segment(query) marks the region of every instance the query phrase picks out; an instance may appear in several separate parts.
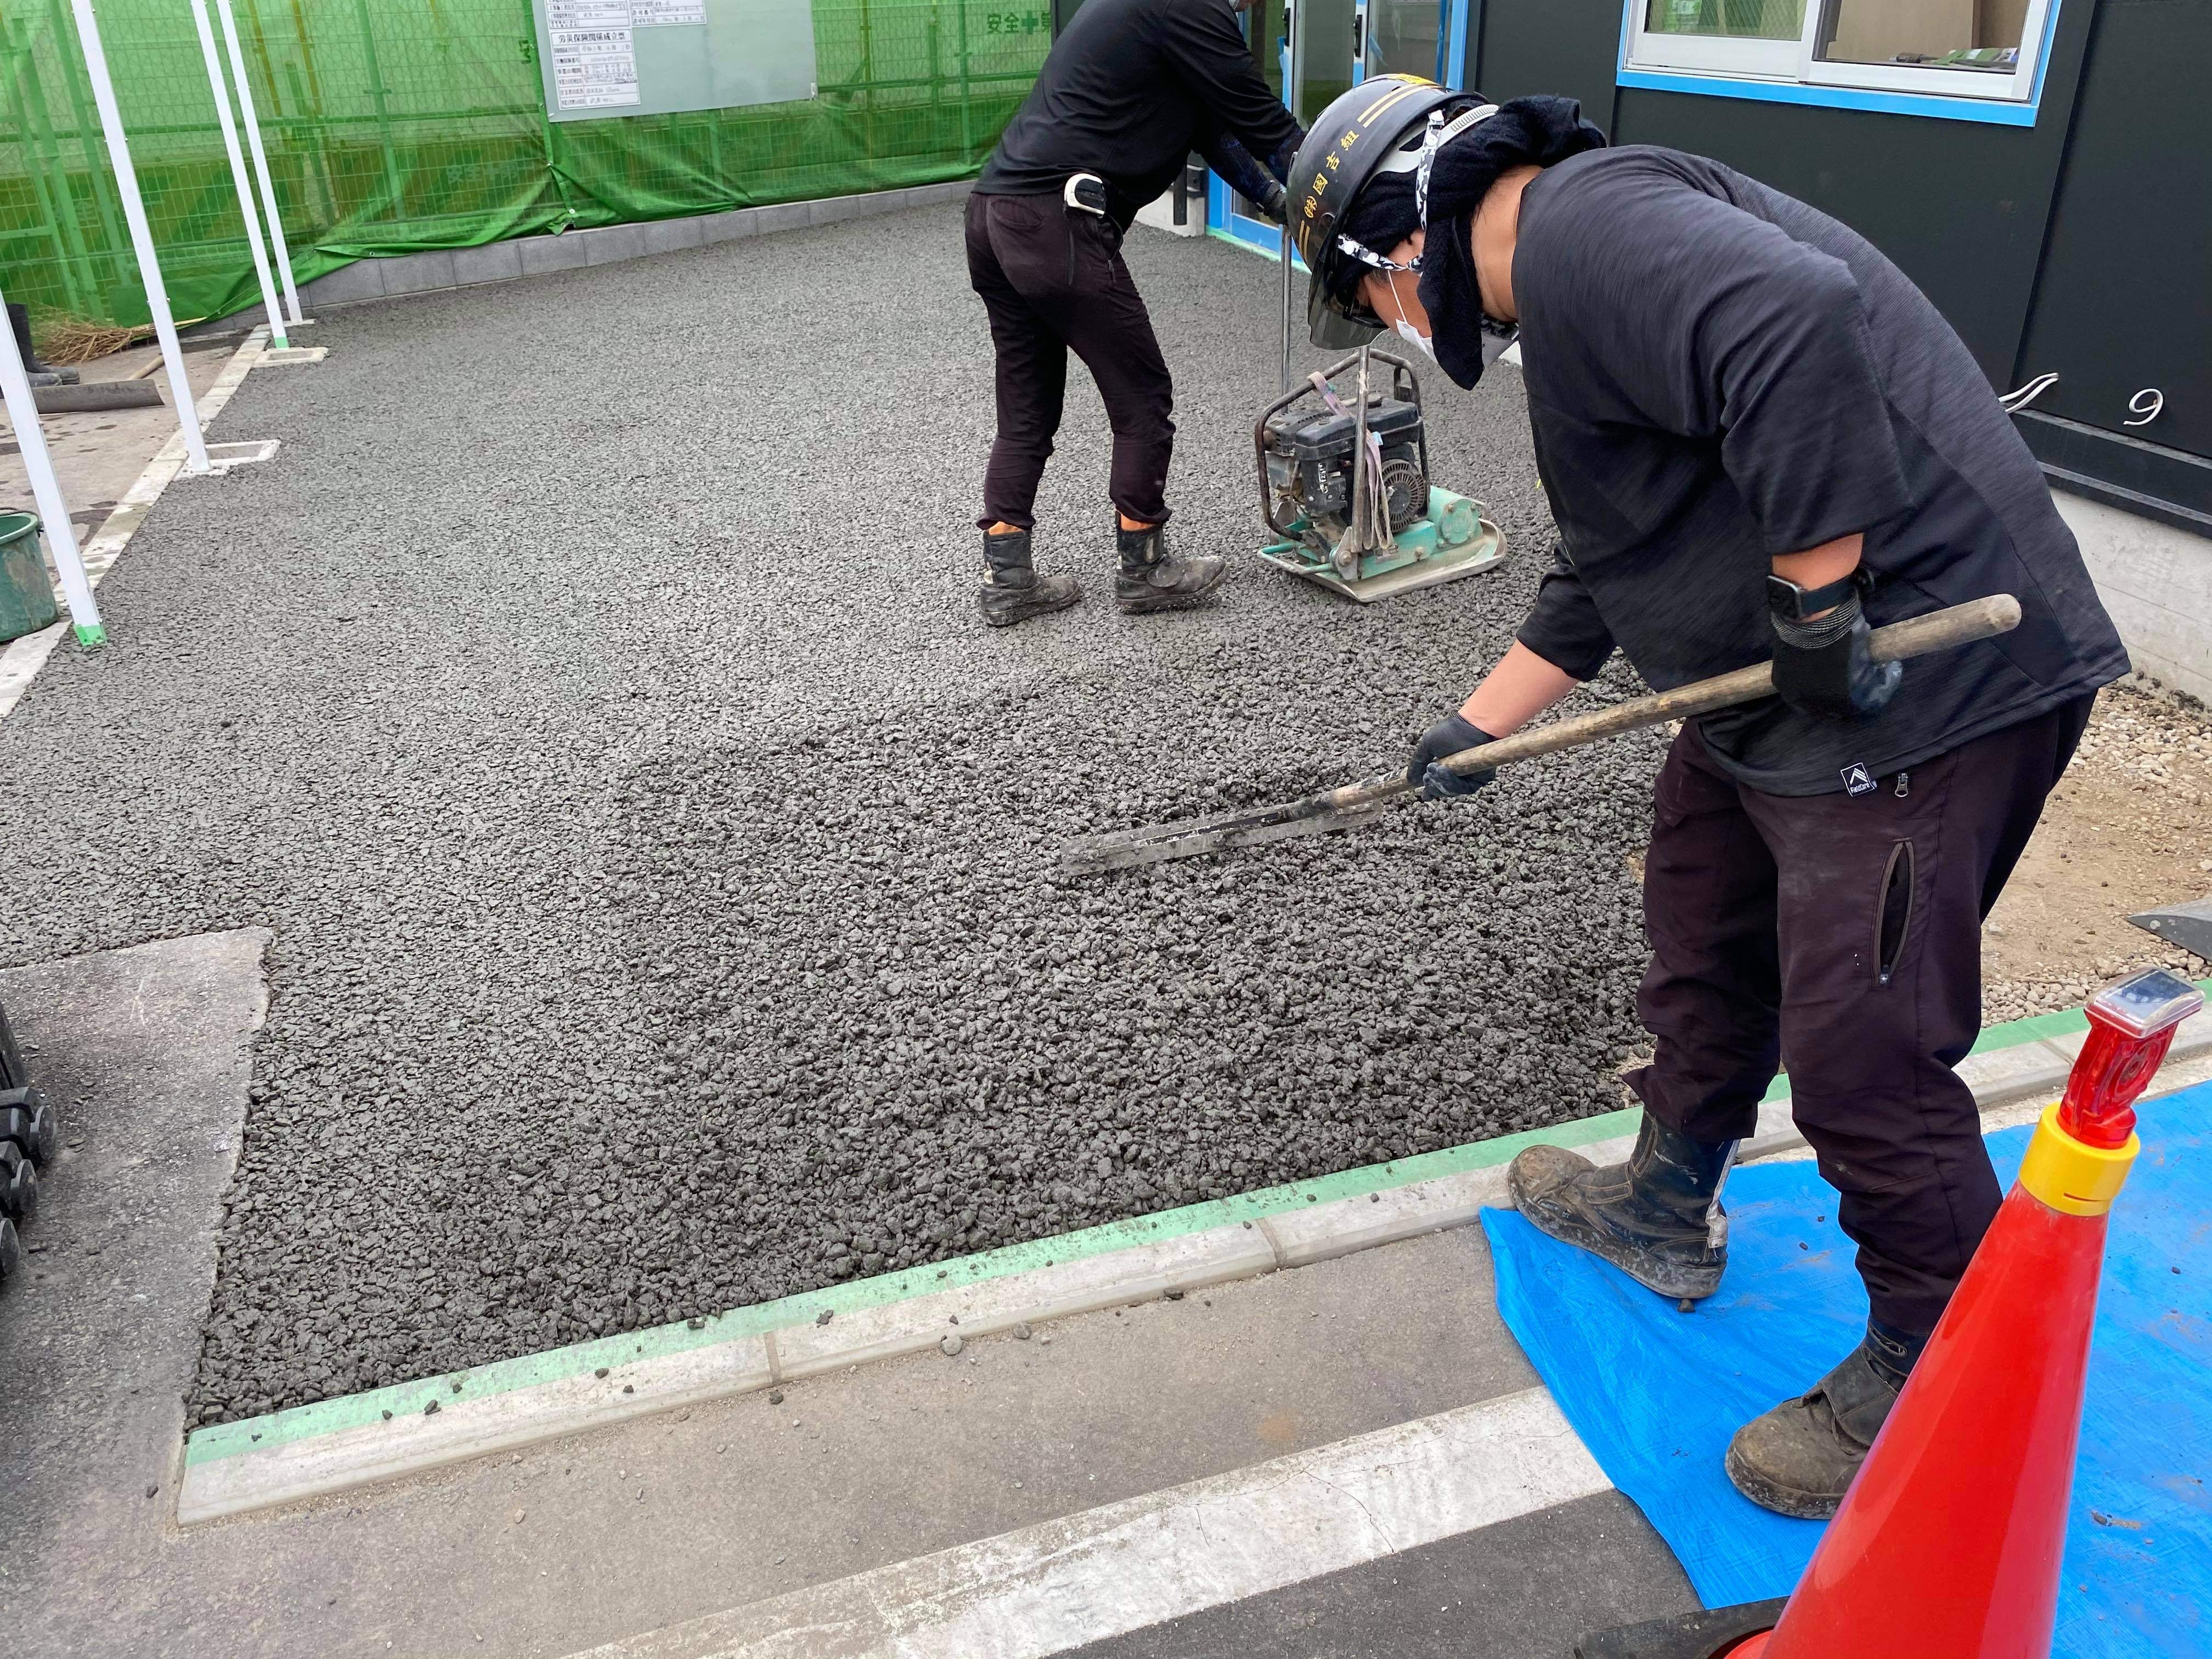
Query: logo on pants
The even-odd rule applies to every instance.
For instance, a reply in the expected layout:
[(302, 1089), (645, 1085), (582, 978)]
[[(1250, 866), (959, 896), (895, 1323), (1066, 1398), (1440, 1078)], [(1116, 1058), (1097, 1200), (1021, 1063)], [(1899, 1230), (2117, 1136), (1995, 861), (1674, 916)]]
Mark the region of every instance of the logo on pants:
[(1873, 791), (1876, 786), (1875, 778), (1863, 763), (1854, 763), (1842, 769), (1841, 775), (1844, 790), (1847, 795), (1855, 797)]

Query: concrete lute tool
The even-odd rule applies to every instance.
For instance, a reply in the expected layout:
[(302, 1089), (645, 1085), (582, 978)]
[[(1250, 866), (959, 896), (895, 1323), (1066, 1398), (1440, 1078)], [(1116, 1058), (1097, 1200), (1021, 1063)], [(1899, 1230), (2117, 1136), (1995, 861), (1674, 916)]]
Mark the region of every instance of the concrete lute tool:
[[(1085, 874), (1190, 857), (1285, 839), (1335, 831), (1373, 821), (1396, 801), (1417, 794), (1401, 769), (1289, 802), (1120, 831), (1072, 842), (1062, 850), (1061, 867), (1069, 873)], [(1510, 736), (1455, 754), (1437, 763), (1457, 774), (1581, 746), (1624, 733), (1773, 696), (1771, 664), (1763, 663)], [(1903, 660), (1995, 636), (2017, 627), (2021, 611), (2014, 596), (1996, 594), (1874, 629), (1869, 639), (1870, 655), (1877, 661)]]

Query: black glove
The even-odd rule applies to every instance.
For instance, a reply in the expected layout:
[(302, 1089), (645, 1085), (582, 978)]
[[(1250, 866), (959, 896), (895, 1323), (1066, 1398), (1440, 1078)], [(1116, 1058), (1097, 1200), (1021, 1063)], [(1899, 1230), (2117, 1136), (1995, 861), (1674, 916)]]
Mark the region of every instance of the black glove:
[(1455, 713), (1429, 726), (1418, 740), (1407, 767), (1407, 781), (1419, 789), (1423, 799), (1433, 800), (1472, 795), (1495, 777), (1495, 767), (1484, 767), (1465, 774), (1456, 774), (1435, 763), (1456, 753), (1497, 740)]
[(1771, 672), (1777, 692), (1788, 707), (1820, 718), (1850, 721), (1865, 720), (1879, 714), (1894, 696), (1903, 675), (1900, 662), (1875, 663), (1869, 656), (1869, 628), (1856, 591), (1816, 620), (1802, 621), (1770, 612), (1777, 640)]
[(1267, 182), (1266, 193), (1255, 201), (1263, 218), (1279, 226), (1285, 222), (1287, 213), (1287, 191), (1281, 183), (1270, 178)]

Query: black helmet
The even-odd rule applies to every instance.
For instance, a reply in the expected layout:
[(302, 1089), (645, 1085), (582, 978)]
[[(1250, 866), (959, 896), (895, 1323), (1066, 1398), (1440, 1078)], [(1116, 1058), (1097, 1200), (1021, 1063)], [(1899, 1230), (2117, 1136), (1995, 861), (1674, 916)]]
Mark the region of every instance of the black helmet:
[(1315, 122), (1290, 168), (1289, 213), (1295, 245), (1310, 270), (1309, 329), (1313, 344), (1335, 349), (1365, 343), (1385, 325), (1359, 296), (1358, 283), (1349, 265), (1382, 270), (1389, 249), (1367, 249), (1342, 234), (1340, 227), (1352, 202), (1379, 172), (1417, 171), (1443, 140), (1495, 110), (1478, 94), (1454, 90), (1419, 76), (1394, 73), (1371, 77), (1334, 100)]

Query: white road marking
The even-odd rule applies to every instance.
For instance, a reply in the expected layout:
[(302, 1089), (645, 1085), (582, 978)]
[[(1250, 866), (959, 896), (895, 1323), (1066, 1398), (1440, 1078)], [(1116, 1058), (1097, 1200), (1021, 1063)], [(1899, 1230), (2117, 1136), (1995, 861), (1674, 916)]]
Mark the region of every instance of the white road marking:
[[(88, 580), (95, 589), (161, 493), (181, 473), (185, 459), (181, 433), (172, 436), (151, 460), (82, 550)], [(11, 711), (70, 628), (65, 609), (63, 620), (52, 627), (0, 645), (0, 718)], [(261, 359), (269, 329), (264, 324), (252, 329), (211, 386), (194, 400), (204, 432), (223, 410), (248, 372)]]
[(1542, 1389), (1490, 1400), (1290, 1456), (915, 1559), (591, 1650), (592, 1659), (1036, 1659), (1264, 1593), (1609, 1490), (1609, 1483)]

